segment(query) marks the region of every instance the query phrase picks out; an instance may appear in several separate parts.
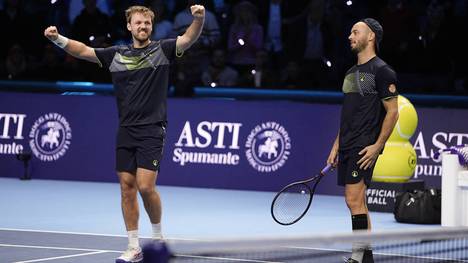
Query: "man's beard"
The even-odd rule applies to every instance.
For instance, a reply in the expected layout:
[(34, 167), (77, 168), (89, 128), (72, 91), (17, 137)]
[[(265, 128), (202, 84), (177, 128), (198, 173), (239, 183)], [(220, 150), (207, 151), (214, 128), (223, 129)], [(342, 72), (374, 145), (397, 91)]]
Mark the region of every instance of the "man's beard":
[(360, 53), (362, 51), (367, 47), (368, 43), (364, 41), (359, 41), (359, 39), (354, 47), (355, 48), (351, 48), (352, 51), (356, 54)]
[(145, 33), (148, 35), (145, 37), (140, 37), (139, 34), (141, 32), (138, 32), (138, 34), (133, 35), (134, 39), (135, 39), (140, 42), (145, 43), (143, 42), (147, 42), (151, 35), (149, 34), (147, 34), (149, 33), (145, 31)]

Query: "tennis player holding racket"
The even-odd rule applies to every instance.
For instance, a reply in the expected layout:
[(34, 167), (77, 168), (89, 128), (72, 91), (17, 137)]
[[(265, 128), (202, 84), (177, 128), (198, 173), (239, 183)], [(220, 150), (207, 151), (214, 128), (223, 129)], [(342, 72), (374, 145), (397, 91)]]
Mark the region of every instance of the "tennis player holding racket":
[[(379, 22), (371, 18), (366, 18), (353, 25), (349, 38), (351, 50), (357, 55), (357, 64), (347, 71), (342, 88), (344, 95), (339, 133), (334, 143), (328, 158), (327, 163), (338, 168), (338, 184), (345, 187), (345, 200), (351, 214), (353, 230), (359, 230), (372, 229), (366, 202), (366, 190), (370, 184), (375, 163), (394, 127), (398, 118), (398, 112), (396, 82), (397, 82), (396, 73), (382, 60), (376, 54), (383, 35), (383, 30)], [(354, 263), (363, 263), (374, 262), (370, 247), (354, 249), (351, 258), (344, 261)]]

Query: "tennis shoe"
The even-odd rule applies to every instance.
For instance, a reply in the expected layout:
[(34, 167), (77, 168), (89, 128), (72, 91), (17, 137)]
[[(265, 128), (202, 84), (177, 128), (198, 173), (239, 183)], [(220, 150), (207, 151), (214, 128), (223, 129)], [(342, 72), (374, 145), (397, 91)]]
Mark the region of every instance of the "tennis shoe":
[(131, 263), (142, 262), (143, 258), (143, 254), (141, 248), (139, 247), (134, 248), (130, 247), (128, 247), (128, 248), (120, 257), (116, 259), (115, 263)]

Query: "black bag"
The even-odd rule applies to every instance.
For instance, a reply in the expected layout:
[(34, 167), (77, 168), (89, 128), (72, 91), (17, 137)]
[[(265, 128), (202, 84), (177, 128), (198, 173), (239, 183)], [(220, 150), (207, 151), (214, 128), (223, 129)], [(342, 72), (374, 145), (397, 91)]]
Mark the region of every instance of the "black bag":
[(397, 222), (421, 224), (441, 224), (441, 191), (438, 189), (427, 189), (425, 190), (413, 190), (397, 194), (395, 202), (394, 215)]

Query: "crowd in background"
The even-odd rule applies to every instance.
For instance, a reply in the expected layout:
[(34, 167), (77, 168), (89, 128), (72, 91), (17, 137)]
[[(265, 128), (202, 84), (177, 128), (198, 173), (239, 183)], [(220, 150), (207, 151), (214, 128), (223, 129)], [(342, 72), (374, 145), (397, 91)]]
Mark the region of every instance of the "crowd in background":
[(201, 3), (207, 8), (204, 28), (201, 37), (182, 57), (176, 59), (172, 66), (171, 84), (175, 87), (177, 96), (191, 96), (193, 86), (226, 87), (244, 87), (269, 89), (340, 90), (345, 71), (357, 61), (350, 50), (348, 36), (353, 24), (365, 17), (372, 17), (380, 21), (384, 29), (384, 35), (379, 55), (398, 72), (399, 80), (399, 91), (406, 93), (468, 95), (468, 47), (462, 40), (467, 31), (468, 1), (464, 0), (385, 0), (236, 0), (28, 0), (0, 0), (1, 45), (0, 52), (0, 80), (66, 81), (86, 81), (110, 83), (110, 74), (96, 64), (75, 59), (52, 44), (42, 34), (48, 25), (56, 25), (62, 35), (81, 41), (92, 47), (105, 47), (117, 44), (127, 44), (131, 42), (130, 34), (127, 30), (124, 12), (127, 7), (135, 4), (148, 6), (156, 12), (152, 39), (173, 38), (184, 33), (192, 19), (188, 6)]

